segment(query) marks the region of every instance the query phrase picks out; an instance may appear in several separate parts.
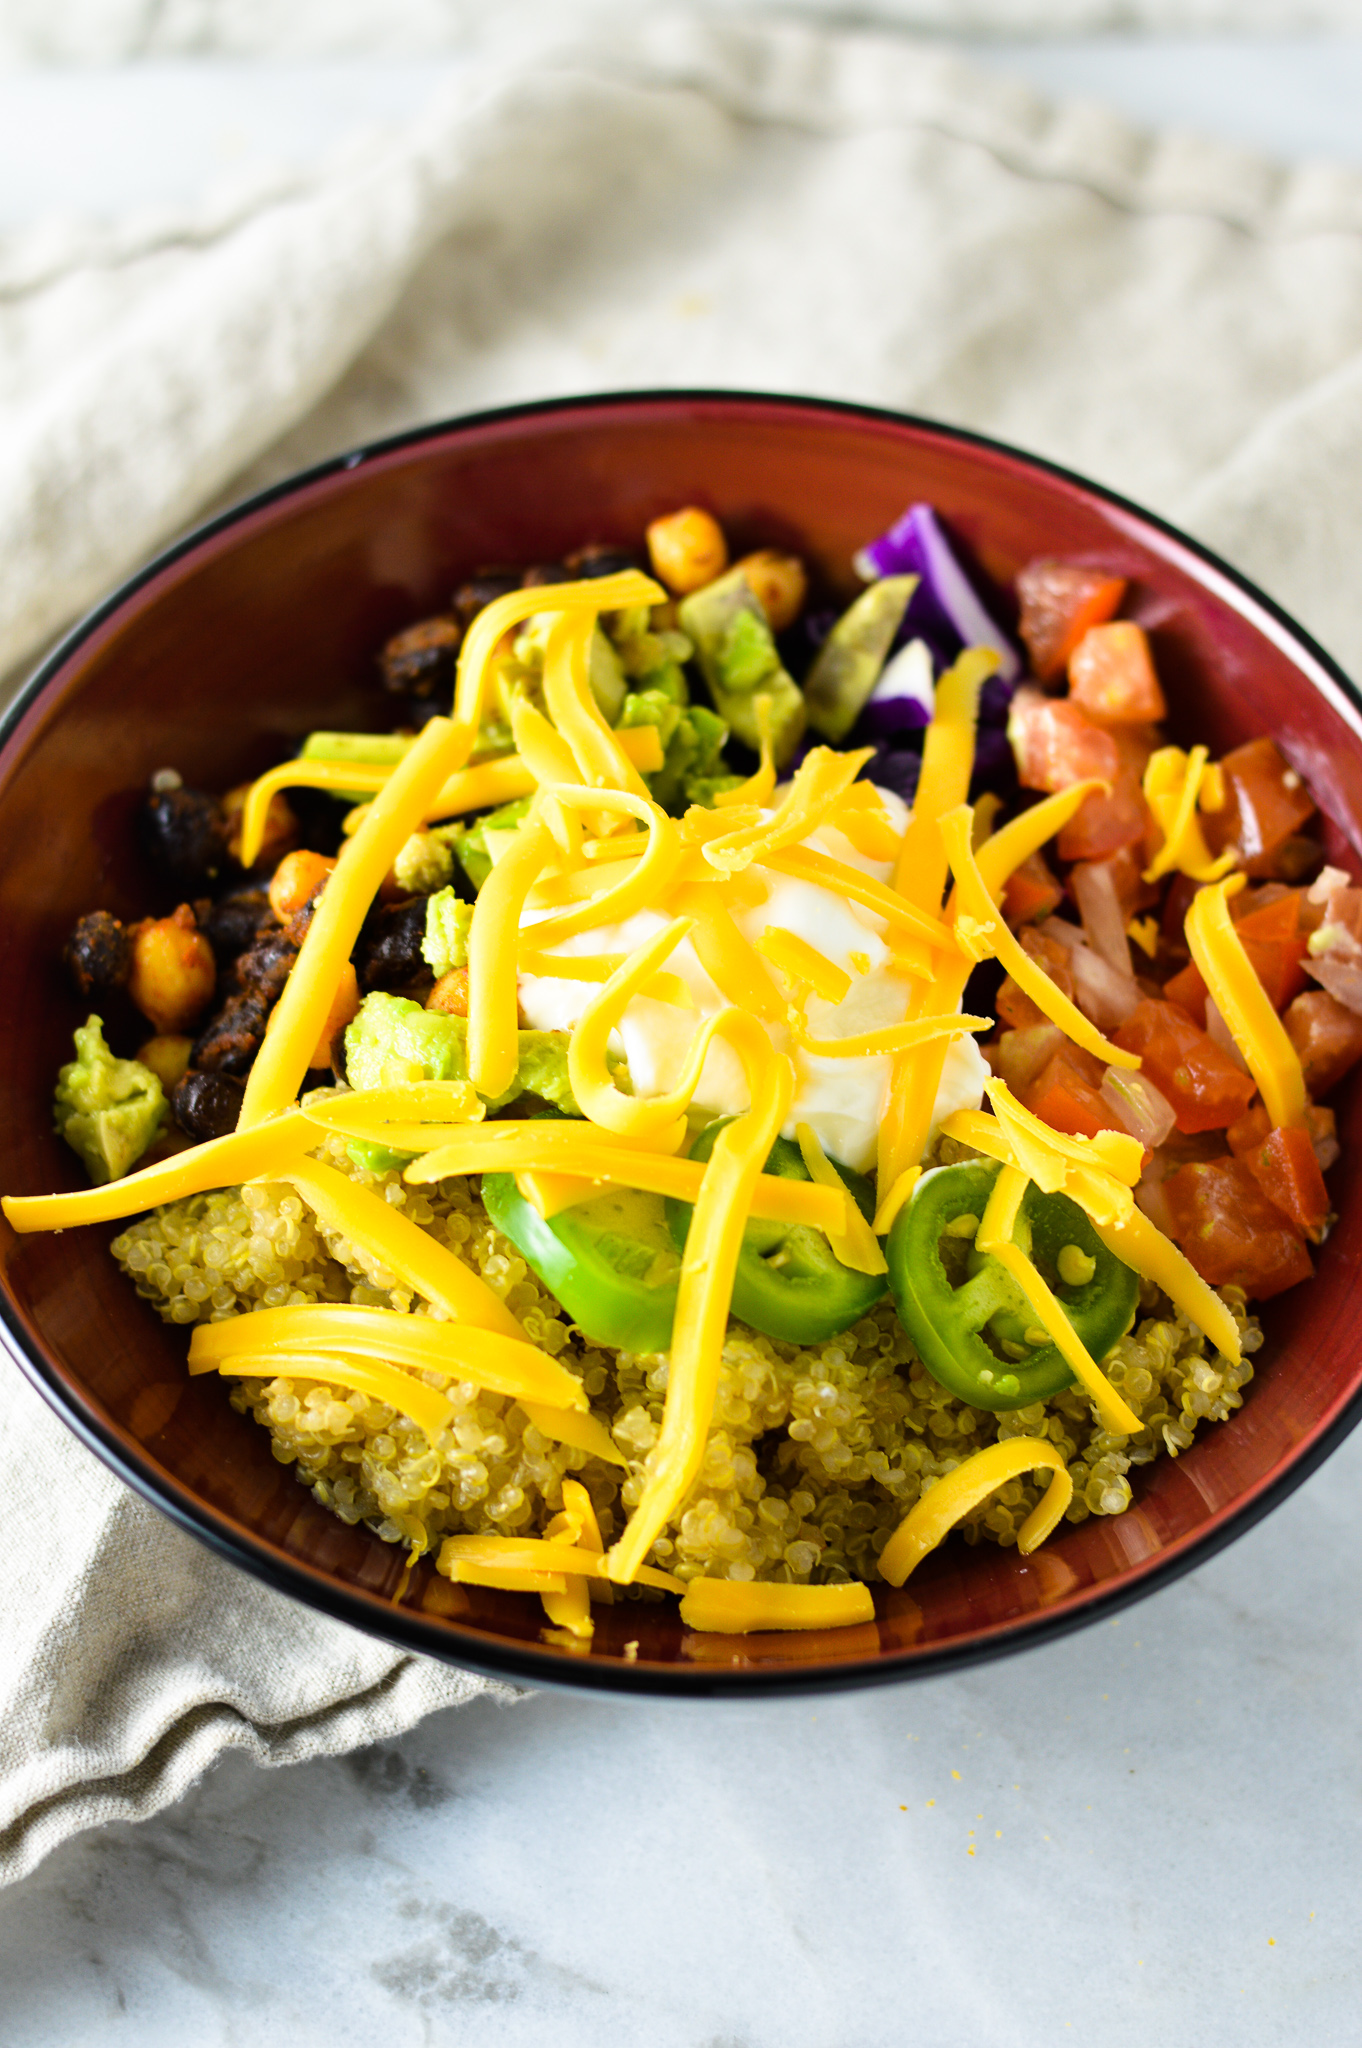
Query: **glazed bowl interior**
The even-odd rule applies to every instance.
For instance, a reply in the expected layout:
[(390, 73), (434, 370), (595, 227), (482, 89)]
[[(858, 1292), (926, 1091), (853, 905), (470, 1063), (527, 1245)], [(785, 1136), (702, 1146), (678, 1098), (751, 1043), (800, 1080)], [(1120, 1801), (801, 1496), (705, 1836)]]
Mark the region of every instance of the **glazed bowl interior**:
[[(76, 916), (97, 905), (126, 917), (173, 905), (133, 848), (130, 816), (152, 770), (173, 764), (190, 784), (221, 790), (283, 757), (309, 728), (390, 724), (374, 682), (374, 654), (389, 633), (445, 604), (455, 583), (486, 562), (550, 560), (592, 538), (635, 545), (648, 519), (687, 501), (710, 505), (740, 548), (783, 543), (806, 555), (828, 598), (851, 594), (851, 553), (917, 498), (932, 501), (999, 583), (1040, 552), (1094, 562), (1131, 578), (1133, 614), (1150, 629), (1177, 736), (1223, 748), (1271, 732), (1323, 805), (1330, 858), (1354, 868), (1362, 841), (1362, 728), (1338, 671), (1267, 602), (1186, 540), (1097, 489), (1012, 452), (921, 422), (831, 405), (727, 395), (663, 394), (532, 407), (431, 429), (329, 466), (235, 510), (155, 563), (69, 638), (12, 713), (0, 760), (0, 901), (9, 970), (0, 981), (0, 1075), (7, 1193), (33, 1193), (81, 1185), (81, 1168), (52, 1132), (48, 1108), (55, 1071), (82, 1016), (58, 965), (61, 944)], [(542, 1640), (543, 1612), (531, 1597), (454, 1586), (423, 1565), (403, 1590), (403, 1554), (317, 1506), (214, 1380), (185, 1377), (186, 1338), (138, 1300), (106, 1252), (117, 1226), (20, 1239), (0, 1225), (7, 1347), (66, 1420), (133, 1485), (228, 1557), (302, 1599), (412, 1647), (483, 1669), (630, 1690), (693, 1693), (852, 1683), (911, 1674), (1041, 1639), (1154, 1586), (1248, 1525), (1317, 1463), (1354, 1421), (1362, 1372), (1356, 1340), (1362, 1195), (1346, 1163), (1362, 1140), (1356, 1091), (1340, 1102), (1339, 1220), (1312, 1282), (1266, 1307), (1266, 1340), (1245, 1407), (1184, 1453), (1139, 1472), (1128, 1512), (1069, 1526), (1035, 1556), (949, 1541), (899, 1593), (877, 1588), (875, 1623), (820, 1635), (708, 1638), (685, 1631), (673, 1603), (603, 1606), (590, 1654), (571, 1654)]]

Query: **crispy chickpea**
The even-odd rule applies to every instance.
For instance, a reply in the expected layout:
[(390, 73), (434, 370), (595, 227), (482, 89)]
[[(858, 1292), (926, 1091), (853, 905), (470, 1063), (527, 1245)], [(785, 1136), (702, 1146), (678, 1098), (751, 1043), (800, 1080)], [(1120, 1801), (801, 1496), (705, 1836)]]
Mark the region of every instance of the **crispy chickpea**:
[(773, 632), (783, 632), (795, 621), (803, 607), (807, 593), (807, 577), (803, 563), (798, 557), (766, 548), (743, 557), (735, 566), (741, 569), (764, 611)]
[[(301, 829), (295, 814), (282, 793), (277, 791), (269, 799), (262, 843), (254, 867), (255, 872), (269, 872), (298, 841)], [(228, 850), (232, 859), (239, 861), (241, 849), (241, 813), (251, 785), (247, 783), (232, 789), (222, 800), (229, 836)]]
[(361, 1005), (357, 977), (353, 964), (346, 961), (337, 990), (320, 1033), (317, 1045), (309, 1062), (309, 1069), (324, 1069), (332, 1066), (334, 1042), (338, 1033), (353, 1020)]
[(686, 507), (651, 522), (646, 531), (649, 556), (654, 573), (674, 594), (685, 595), (711, 582), (723, 572), (728, 562), (727, 543), (721, 527), (711, 514), (697, 507)]
[(137, 1051), (136, 1058), (142, 1064), (148, 1067), (158, 1076), (168, 1097), (181, 1080), (188, 1067), (194, 1042), (189, 1036), (175, 1035), (158, 1035), (147, 1040)]
[(467, 967), (452, 969), (437, 980), (426, 999), (425, 1007), (429, 1010), (436, 1010), (466, 1018), (468, 1014), (469, 978)]
[(132, 963), (128, 986), (129, 994), (159, 1035), (179, 1034), (195, 1021), (213, 995), (217, 971), (211, 945), (198, 929), (191, 907), (182, 904), (169, 918), (144, 921), (132, 931)]
[(308, 904), (336, 866), (334, 860), (305, 849), (299, 849), (284, 856), (270, 881), (268, 894), (270, 907), (283, 925)]

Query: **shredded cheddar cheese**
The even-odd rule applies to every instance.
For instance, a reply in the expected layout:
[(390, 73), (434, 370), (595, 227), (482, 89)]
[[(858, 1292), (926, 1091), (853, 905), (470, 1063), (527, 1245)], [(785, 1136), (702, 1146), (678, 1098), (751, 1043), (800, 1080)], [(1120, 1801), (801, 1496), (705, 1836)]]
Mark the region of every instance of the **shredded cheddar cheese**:
[(238, 1351), (264, 1355), (275, 1349), (292, 1353), (321, 1351), (385, 1359), (444, 1374), (520, 1400), (525, 1396), (551, 1407), (585, 1409), (588, 1403), (577, 1378), (523, 1338), (511, 1339), (501, 1332), (378, 1308), (325, 1304), (264, 1309), (193, 1327), (189, 1356), (191, 1369), (211, 1370)]
[(1304, 1125), (1307, 1098), (1300, 1058), (1247, 955), (1228, 909), (1225, 883), (1198, 889), (1187, 914), (1184, 927), (1192, 957), (1252, 1074), (1274, 1127), (1299, 1127)]
[(819, 996), (830, 1003), (840, 1003), (851, 990), (851, 977), (800, 936), (779, 926), (768, 926), (755, 943), (758, 950), (794, 982), (804, 982)]
[(946, 858), (937, 832), (946, 813), (965, 803), (973, 767), (979, 695), (983, 682), (998, 669), (1000, 658), (995, 650), (977, 647), (966, 649), (954, 666), (943, 674), (936, 686), (933, 716), (925, 733), (922, 763), (912, 815), (899, 852), (895, 883), (900, 894), (934, 916), (939, 915), (947, 876)]
[(559, 734), (567, 743), (577, 762), (578, 774), (566, 779), (595, 788), (624, 789), (646, 802), (648, 790), (604, 719), (592, 695), (588, 675), (588, 653), (596, 625), (595, 612), (584, 610), (562, 612), (551, 628), (545, 652), (544, 691), (546, 704)]
[(768, 692), (759, 692), (753, 700), (760, 746), (759, 767), (750, 777), (733, 789), (717, 793), (713, 800), (715, 809), (723, 810), (735, 807), (763, 807), (768, 804), (776, 786), (776, 774), (771, 733), (771, 698)]
[[(539, 1539), (472, 1534), (447, 1537), (440, 1548), (437, 1570), (452, 1579), (485, 1584), (516, 1586), (523, 1583), (517, 1574), (537, 1574), (557, 1578), (577, 1576), (603, 1580), (610, 1576), (605, 1568), (608, 1560), (587, 1547)], [(675, 1593), (685, 1592), (686, 1582), (655, 1568), (640, 1565), (631, 1582)], [(494, 1578), (474, 1575), (493, 1572), (508, 1575)]]
[(763, 1631), (841, 1628), (874, 1621), (874, 1603), (869, 1587), (861, 1583), (805, 1585), (737, 1581), (704, 1577), (690, 1581), (681, 1600), (680, 1617), (685, 1626), (699, 1632), (732, 1634)]
[[(1208, 764), (1208, 748), (1196, 745), (1188, 754), (1174, 745), (1156, 750), (1150, 757), (1143, 780), (1144, 794), (1165, 841), (1143, 875), (1148, 884), (1175, 870), (1203, 883), (1217, 880), (1235, 866), (1237, 856), (1231, 849), (1212, 860), (1197, 818), (1197, 802)], [(1220, 791), (1222, 806), (1224, 797), (1222, 777)]]
[(1054, 1530), (1072, 1499), (1073, 1485), (1060, 1453), (1047, 1438), (1013, 1437), (985, 1447), (929, 1487), (879, 1555), (879, 1570), (889, 1585), (901, 1587), (920, 1561), (946, 1537), (952, 1527), (1003, 1485), (1032, 1471), (1048, 1470), (1053, 1474), (1045, 1495), (1018, 1531), (1018, 1548), (1024, 1556), (1038, 1547)]
[(961, 909), (975, 920), (975, 930), (980, 936), (987, 935), (987, 954), (997, 958), (1025, 994), (1073, 1041), (1108, 1064), (1129, 1068), (1139, 1068), (1140, 1058), (1111, 1044), (1023, 949), (1007, 927), (979, 869), (970, 843), (971, 811), (963, 803), (940, 821), (940, 833), (951, 868), (955, 874)]
[(913, 1192), (922, 1173), (921, 1166), (913, 1166), (906, 1169), (899, 1175), (882, 1199), (876, 1212), (872, 1226), (877, 1236), (887, 1236), (899, 1212)]
[(458, 765), (462, 766), (475, 745), (484, 710), (492, 658), (505, 633), (539, 612), (585, 612), (593, 618), (604, 610), (665, 603), (668, 594), (652, 579), (632, 570), (604, 578), (523, 588), (503, 594), (482, 609), (472, 620), (459, 652), (452, 719), (461, 737), (462, 753)]
[[(598, 1131), (591, 1123), (530, 1120), (522, 1122), (497, 1122), (447, 1135), (444, 1145), (409, 1164), (403, 1176), (410, 1185), (429, 1185), (454, 1175), (485, 1172), (540, 1173), (570, 1177), (581, 1191), (577, 1199), (588, 1200), (598, 1184), (619, 1184), (693, 1204), (700, 1190), (704, 1169), (701, 1162), (625, 1145), (618, 1136)], [(848, 1194), (839, 1177), (837, 1189), (762, 1173), (753, 1187), (752, 1217), (815, 1228), (830, 1236), (844, 1232)]]
[(1079, 1338), (1063, 1308), (1026, 1253), (1012, 1240), (1018, 1211), (1029, 1180), (1024, 1172), (1005, 1164), (997, 1177), (975, 1239), (977, 1250), (998, 1260), (1021, 1290), (1039, 1323), (1055, 1344), (1096, 1409), (1104, 1429), (1128, 1436), (1139, 1432), (1141, 1421), (1110, 1383)]
[(739, 1012), (725, 1011), (716, 1021), (742, 1061), (752, 1106), (719, 1132), (704, 1172), (682, 1260), (663, 1419), (641, 1496), (621, 1538), (608, 1555), (609, 1576), (618, 1583), (633, 1583), (651, 1547), (695, 1479), (701, 1464), (716, 1394), (741, 1235), (733, 1221), (749, 1214), (753, 1191), (772, 1144), (788, 1114), (795, 1082), (789, 1060), (776, 1054), (759, 1022)]
[(517, 833), (505, 857), (496, 863), (476, 897), (468, 939), (468, 971), (469, 981), (467, 1058), (469, 1077), (480, 1094), (490, 1099), (502, 1095), (515, 1079), (518, 1057), (516, 938), (529, 892), (551, 857), (552, 835), (546, 821), (532, 814)]
[(520, 1405), (535, 1428), (549, 1440), (567, 1444), (605, 1462), (625, 1467), (628, 1462), (615, 1444), (604, 1424), (595, 1416), (587, 1411), (559, 1409), (521, 1398)]
[(215, 1364), (191, 1361), (188, 1371), (195, 1376), (214, 1369), (225, 1376), (306, 1379), (359, 1391), (405, 1414), (421, 1428), (432, 1445), (454, 1420), (455, 1410), (447, 1395), (403, 1368), (382, 1360), (356, 1358), (325, 1352), (291, 1352), (282, 1349), (265, 1352), (240, 1351), (225, 1356)]
[(18, 1234), (53, 1231), (130, 1217), (157, 1206), (254, 1178), (275, 1175), (305, 1154), (316, 1138), (302, 1112), (293, 1108), (265, 1123), (206, 1142), (105, 1185), (56, 1196), (3, 1197), (2, 1212)]
[(405, 1287), (420, 1293), (454, 1322), (471, 1324), (523, 1342), (524, 1334), (519, 1323), (485, 1281), (457, 1255), (381, 1197), (352, 1178), (319, 1161), (303, 1159), (276, 1173), (296, 1188), (324, 1226), (342, 1236)]
[(400, 849), (425, 816), (428, 803), (454, 764), (461, 737), (447, 719), (431, 719), (375, 800), (359, 830), (346, 845), (320, 899), (296, 961), (271, 1016), (270, 1029), (249, 1073), (238, 1127), (246, 1131), (292, 1103), (308, 1069), (308, 1064), (369, 907)]
[[(549, 1524), (545, 1532), (546, 1541), (564, 1540), (597, 1556), (603, 1553), (604, 1546), (590, 1497), (579, 1481), (564, 1477), (562, 1484), (563, 1509)], [(590, 1582), (585, 1575), (567, 1577), (564, 1592), (546, 1592), (541, 1596), (549, 1621), (587, 1642), (595, 1631), (590, 1612)]]
[[(807, 837), (828, 814), (872, 756), (873, 748), (846, 754), (816, 746), (799, 766), (785, 798), (771, 818), (735, 824), (728, 831), (704, 838), (704, 859), (722, 874), (729, 875)], [(737, 817), (736, 808), (722, 816)]]
[[(853, 1199), (846, 1201), (844, 1222), (837, 1231), (828, 1233), (831, 1248), (840, 1261), (851, 1269), (871, 1275), (887, 1272), (886, 1261), (873, 1231)], [(795, 1126), (795, 1136), (803, 1161), (812, 1181), (833, 1190), (845, 1192), (845, 1185), (835, 1167), (828, 1159), (815, 1133), (807, 1123), (801, 1122)]]

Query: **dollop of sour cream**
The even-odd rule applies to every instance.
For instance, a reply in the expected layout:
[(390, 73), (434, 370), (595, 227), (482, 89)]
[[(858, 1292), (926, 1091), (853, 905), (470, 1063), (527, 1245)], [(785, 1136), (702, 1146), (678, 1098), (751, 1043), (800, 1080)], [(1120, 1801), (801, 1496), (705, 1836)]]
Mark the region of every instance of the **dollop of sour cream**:
[[(754, 863), (746, 875), (766, 889), (766, 899), (750, 908), (735, 902), (731, 913), (743, 936), (754, 943), (769, 925), (792, 931), (852, 977), (849, 993), (836, 1005), (811, 995), (807, 1007), (808, 1028), (815, 1037), (843, 1037), (904, 1020), (912, 985), (891, 963), (884, 919), (826, 888), (782, 875)], [(793, 1137), (796, 1123), (808, 1123), (827, 1155), (860, 1172), (873, 1167), (893, 1064), (887, 1055), (832, 1059), (805, 1053), (782, 1025), (770, 1024), (773, 1046), (793, 1061), (797, 1083), (784, 1136)], [(673, 1088), (704, 1019), (726, 1006), (688, 939), (676, 946), (665, 967), (686, 984), (694, 1009), (637, 995), (623, 1013), (616, 1038), (636, 1095), (649, 1096)], [(530, 1028), (571, 1030), (601, 983), (521, 974), (518, 987), (521, 1012)], [(989, 1070), (972, 1036), (951, 1039), (933, 1111), (933, 1130), (955, 1109), (980, 1107)], [(693, 1100), (696, 1108), (714, 1117), (738, 1114), (750, 1106), (743, 1071), (733, 1050), (720, 1039), (711, 1047)], [(596, 927), (549, 948), (554, 956), (630, 954), (669, 922), (660, 912), (647, 910), (615, 925)], [(838, 829), (823, 826), (803, 843), (886, 883), (893, 867), (862, 856)], [(901, 833), (909, 813), (894, 791), (878, 790), (892, 824)]]

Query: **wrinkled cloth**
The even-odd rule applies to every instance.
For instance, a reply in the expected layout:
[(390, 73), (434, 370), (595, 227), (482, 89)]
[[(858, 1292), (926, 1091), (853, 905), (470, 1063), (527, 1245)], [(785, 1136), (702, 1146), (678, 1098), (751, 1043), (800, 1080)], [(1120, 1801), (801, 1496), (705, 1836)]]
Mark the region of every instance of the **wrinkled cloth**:
[[(1141, 499), (1221, 549), (1291, 607), (1343, 661), (1362, 667), (1362, 605), (1351, 570), (1362, 534), (1362, 174), (1320, 165), (1287, 170), (1226, 146), (1140, 133), (1085, 106), (1059, 106), (905, 38), (635, 9), (621, 26), (525, 56), (478, 57), (394, 134), (273, 190), (220, 195), (195, 214), (100, 229), (69, 225), (0, 246), (0, 667), (20, 664), (119, 576), (201, 512), (356, 442), (461, 410), (593, 389), (706, 384), (822, 394), (930, 414), (1024, 445)], [(0, 1523), (8, 1566), (0, 1600), (0, 1876), (16, 1876), (68, 1833), (172, 1799), (226, 1745), (275, 1763), (388, 1736), (482, 1682), (393, 1652), (257, 1587), (171, 1527), (104, 1472), (4, 1365), (0, 1370)]]
[[(563, 11), (561, 0), (286, 0), (94, 0), (0, 0), (0, 61), (97, 64), (148, 58), (222, 54), (239, 57), (288, 57), (380, 52), (393, 55), (432, 54), (504, 43), (519, 35), (544, 32)], [(949, 36), (1125, 35), (1214, 33), (1297, 36), (1313, 32), (1354, 33), (1362, 29), (1360, 0), (859, 0), (854, 13), (860, 21)], [(707, 11), (717, 16), (801, 16), (825, 23), (851, 11), (830, 0), (707, 0)], [(657, 6), (659, 0), (633, 0), (634, 11)]]

